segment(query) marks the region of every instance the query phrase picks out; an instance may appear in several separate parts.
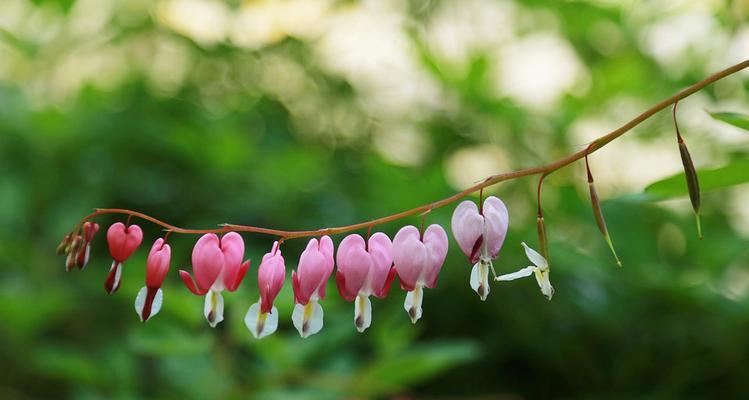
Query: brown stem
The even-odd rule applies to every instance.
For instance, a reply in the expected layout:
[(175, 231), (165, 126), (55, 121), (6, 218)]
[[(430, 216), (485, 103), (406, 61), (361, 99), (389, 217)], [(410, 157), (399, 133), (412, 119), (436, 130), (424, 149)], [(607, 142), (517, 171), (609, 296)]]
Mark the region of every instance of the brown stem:
[(82, 219), (81, 223), (102, 214), (120, 214), (143, 219), (171, 230), (175, 233), (191, 234), (220, 233), (234, 231), (266, 234), (286, 239), (337, 234), (363, 229), (373, 225), (383, 224), (445, 206), (486, 187), (505, 181), (538, 174), (548, 174), (572, 163), (601, 148), (629, 131), (658, 112), (686, 97), (723, 78), (749, 67), (749, 59), (717, 72), (698, 82), (661, 101), (618, 128), (596, 139), (586, 148), (549, 164), (522, 169), (493, 175), (467, 189), (446, 198), (391, 215), (351, 225), (313, 230), (299, 231), (289, 231), (242, 225), (230, 224), (223, 224), (220, 228), (208, 229), (189, 229), (177, 227), (142, 213), (125, 209), (97, 209), (92, 213)]

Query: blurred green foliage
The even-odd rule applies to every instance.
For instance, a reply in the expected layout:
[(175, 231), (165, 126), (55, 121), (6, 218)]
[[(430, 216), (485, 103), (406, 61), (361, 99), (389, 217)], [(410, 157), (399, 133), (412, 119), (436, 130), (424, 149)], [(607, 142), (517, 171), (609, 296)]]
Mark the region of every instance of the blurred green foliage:
[[(703, 200), (704, 241), (697, 241), (681, 174), (653, 185), (640, 181), (612, 182), (596, 177), (608, 226), (625, 267), (618, 270), (594, 224), (581, 166), (567, 168), (546, 179), (543, 204), (551, 242), (553, 301), (546, 302), (532, 279), (495, 285), (484, 303), (468, 287), (469, 264), (453, 242), (437, 288), (425, 293), (424, 318), (412, 327), (402, 307), (404, 293), (395, 286), (387, 299), (373, 302), (373, 326), (364, 334), (355, 333), (352, 305), (341, 300), (329, 284), (323, 332), (304, 341), (290, 324), (293, 298), (288, 280), (277, 302), (281, 317), (279, 333), (257, 342), (242, 324), (244, 313), (257, 298), (255, 267), (274, 239), (260, 235), (244, 235), (253, 265), (241, 289), (227, 296), (227, 320), (211, 330), (202, 317), (202, 300), (182, 288), (175, 270), (188, 267), (194, 237), (172, 235), (173, 257), (161, 313), (146, 324), (139, 323), (132, 302), (143, 281), (146, 243), (125, 265), (122, 289), (111, 297), (101, 287), (110, 263), (103, 232), (97, 236), (87, 271), (66, 273), (54, 250), (64, 233), (95, 206), (135, 209), (182, 227), (211, 227), (227, 221), (283, 229), (307, 229), (348, 224), (390, 214), (454, 194), (459, 189), (450, 176), (468, 174), (471, 164), (450, 162), (460, 149), (490, 148), (504, 156), (489, 158), (508, 169), (541, 164), (581, 148), (584, 136), (575, 134), (585, 117), (604, 129), (631, 118), (644, 107), (728, 64), (729, 40), (747, 31), (745, 2), (629, 2), (536, 0), (483, 2), (413, 1), (400, 5), (387, 2), (330, 2), (315, 20), (335, 21), (355, 9), (367, 17), (352, 24), (351, 31), (368, 21), (383, 29), (381, 49), (351, 33), (364, 55), (354, 67), (336, 67), (349, 55), (321, 50), (327, 40), (304, 34), (271, 32), (261, 46), (242, 45), (240, 40), (189, 29), (169, 19), (177, 1), (8, 1), (26, 11), (0, 15), (0, 361), (0, 399), (253, 398), (555, 398), (562, 397), (743, 398), (749, 387), (749, 279), (746, 186), (726, 187), (748, 181), (749, 135), (721, 129), (702, 109), (747, 113), (747, 75), (734, 76), (680, 103), (680, 110), (698, 103), (694, 113), (684, 112), (683, 130), (706, 190)], [(537, 107), (521, 94), (532, 90), (536, 80), (518, 81), (521, 96), (497, 87), (497, 68), (508, 56), (492, 52), (539, 32), (551, 32), (556, 48), (570, 48), (579, 63), (574, 85), (561, 89), (551, 106)], [(527, 265), (519, 242), (535, 243), (535, 178), (507, 182), (493, 190), (510, 208), (511, 227), (496, 269), (502, 273)], [(661, 114), (591, 158), (604, 170), (621, 170), (627, 178), (638, 179), (637, 164), (667, 136), (665, 155), (678, 155), (669, 116)], [(452, 38), (429, 33), (438, 19), (464, 22), (463, 29), (485, 28), (471, 46), (457, 40), (460, 57), (434, 49)], [(691, 29), (708, 20), (711, 34), (669, 56), (678, 43), (657, 47), (659, 28), (679, 39), (682, 14)], [(497, 6), (514, 23), (512, 35), (496, 43), (504, 28), (481, 8)], [(288, 270), (294, 269), (305, 240), (291, 240), (283, 248)], [(390, 60), (403, 45), (419, 75), (414, 78)], [(448, 228), (452, 207), (431, 211), (426, 220)], [(290, 15), (311, 15), (301, 2), (285, 2), (278, 18)], [(232, 15), (262, 2), (213, 2)], [(391, 96), (372, 95), (383, 77), (396, 79)], [(392, 235), (403, 225), (420, 223), (417, 216), (376, 228)], [(147, 243), (162, 234), (158, 227), (143, 223)], [(611, 164), (619, 147), (629, 165)], [(678, 160), (670, 168), (661, 178), (680, 170)], [(99, 218), (103, 228), (119, 218)], [(222, 25), (197, 19), (207, 29)], [(380, 72), (371, 75), (370, 55)], [(82, 22), (102, 20), (94, 29)]]

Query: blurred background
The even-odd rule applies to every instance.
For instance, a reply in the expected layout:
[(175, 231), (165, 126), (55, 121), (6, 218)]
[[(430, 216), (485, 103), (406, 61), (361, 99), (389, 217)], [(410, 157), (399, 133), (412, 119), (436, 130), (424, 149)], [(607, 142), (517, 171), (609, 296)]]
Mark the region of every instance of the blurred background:
[[(240, 290), (226, 296), (226, 321), (212, 330), (202, 316), (203, 299), (186, 291), (175, 270), (188, 267), (195, 236), (172, 235), (173, 256), (160, 315), (141, 325), (132, 304), (144, 280), (145, 255), (160, 228), (142, 221), (146, 240), (126, 264), (122, 288), (112, 297), (102, 287), (111, 262), (102, 231), (95, 239), (91, 263), (84, 272), (64, 272), (64, 258), (53, 253), (62, 236), (95, 207), (120, 207), (142, 211), (182, 227), (212, 227), (224, 221), (285, 229), (308, 229), (349, 224), (391, 214), (453, 194), (490, 174), (549, 162), (576, 150), (685, 86), (749, 56), (749, 1), (710, 0), (590, 1), (527, 0), (355, 1), (311, 0), (257, 1), (179, 0), (1, 0), (0, 5), (0, 362), (0, 399), (168, 399), (323, 399), (356, 398), (447, 399), (744, 397), (749, 389), (749, 185), (732, 185), (749, 179), (749, 132), (710, 117), (709, 112), (747, 112), (749, 75), (739, 72), (680, 102), (679, 122), (703, 181), (703, 241), (698, 240), (683, 180), (681, 164), (669, 112), (662, 112), (590, 158), (611, 235), (625, 267), (617, 268), (593, 221), (583, 167), (579, 162), (547, 178), (543, 203), (551, 241), (553, 301), (545, 301), (533, 278), (495, 285), (485, 303), (467, 285), (471, 266), (453, 242), (437, 288), (425, 292), (424, 317), (413, 327), (401, 305), (406, 294), (395, 285), (387, 299), (373, 301), (373, 326), (364, 334), (355, 333), (352, 304), (342, 301), (330, 282), (322, 333), (300, 340), (290, 321), (293, 298), (289, 280), (276, 303), (281, 315), (279, 332), (259, 342), (243, 326), (244, 313), (258, 297), (256, 267), (274, 239), (263, 235), (244, 235), (253, 265)], [(535, 245), (535, 177), (503, 183), (487, 191), (501, 197), (510, 208), (510, 231), (495, 268), (502, 274), (528, 265), (519, 242)], [(289, 271), (294, 268), (306, 240), (287, 241), (283, 249)], [(431, 212), (426, 220), (448, 228), (453, 206)], [(376, 228), (390, 234), (420, 218), (412, 217)], [(98, 217), (103, 230), (122, 217)]]

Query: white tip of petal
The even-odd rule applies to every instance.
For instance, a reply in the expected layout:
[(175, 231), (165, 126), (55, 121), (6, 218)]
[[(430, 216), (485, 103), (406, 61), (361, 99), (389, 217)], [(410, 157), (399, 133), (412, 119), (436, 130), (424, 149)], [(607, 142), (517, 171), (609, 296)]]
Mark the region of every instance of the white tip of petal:
[(204, 314), (208, 322), (211, 327), (215, 327), (218, 323), (223, 322), (224, 300), (220, 292), (216, 292), (211, 289), (205, 296), (204, 310)]
[(114, 260), (110, 268), (110, 271), (105, 282), (105, 288), (110, 295), (117, 291), (121, 283), (122, 273), (122, 264), (115, 261)]
[(90, 258), (90, 245), (86, 245), (85, 250), (84, 258), (83, 263), (80, 268), (82, 270), (84, 270), (88, 263)]
[(317, 300), (311, 300), (306, 305), (296, 304), (292, 316), (293, 323), (302, 338), (306, 338), (319, 332), (323, 326), (323, 310)]
[(138, 293), (135, 300), (135, 309), (141, 321), (142, 322), (147, 321), (159, 312), (162, 306), (163, 300), (163, 293), (161, 289), (157, 289), (157, 290), (152, 300), (150, 305), (150, 309), (147, 314), (146, 318), (144, 320), (144, 309), (146, 306), (148, 294), (148, 289), (144, 286)]
[(495, 278), (498, 281), (510, 281), (529, 276), (535, 272), (538, 268), (534, 266), (529, 266), (512, 273), (506, 274), (501, 275)]
[(261, 339), (275, 332), (278, 326), (278, 312), (276, 307), (273, 306), (270, 313), (260, 313), (261, 306), (259, 301), (249, 308), (244, 320), (248, 329), (256, 339)]
[(490, 291), (489, 281), (488, 277), (489, 273), (489, 261), (481, 260), (473, 266), (470, 278), (470, 285), (473, 290), (476, 291), (482, 301), (485, 301)]
[(542, 271), (537, 269), (535, 275), (538, 284), (543, 295), (550, 301), (553, 296), (555, 291), (550, 282), (549, 275), (549, 271)]
[(526, 255), (531, 262), (538, 267), (544, 269), (548, 268), (548, 263), (546, 259), (539, 253), (528, 246), (523, 242), (521, 243), (525, 250)]
[(369, 297), (363, 296), (357, 296), (355, 300), (355, 308), (354, 321), (357, 331), (361, 333), (365, 331), (371, 324), (371, 302)]
[(417, 285), (414, 290), (407, 293), (406, 298), (404, 304), (404, 308), (407, 312), (410, 318), (412, 323), (414, 324), (421, 318), (422, 314), (422, 309), (423, 291), (422, 287)]

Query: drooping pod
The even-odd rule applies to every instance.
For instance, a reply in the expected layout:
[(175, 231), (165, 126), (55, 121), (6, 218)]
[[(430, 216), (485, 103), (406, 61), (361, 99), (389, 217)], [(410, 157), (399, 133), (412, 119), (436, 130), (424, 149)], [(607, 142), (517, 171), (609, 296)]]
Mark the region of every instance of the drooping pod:
[(589, 166), (588, 155), (586, 152), (585, 160), (588, 184), (592, 207), (595, 220), (598, 227), (616, 260), (618, 266), (621, 268), (622, 264), (616, 252), (609, 234), (605, 220), (603, 216), (599, 198), (596, 191), (592, 174)]
[(677, 104), (675, 101), (673, 108), (673, 119), (677, 137), (677, 141), (685, 175), (686, 182), (690, 199), (695, 215), (699, 240), (703, 237), (702, 232), (700, 215), (701, 197), (698, 177), (691, 156), (685, 143), (680, 133), (676, 117)]
[(542, 211), (541, 202), (541, 191), (542, 187), (546, 174), (543, 174), (540, 179), (538, 184), (537, 193), (537, 231), (540, 249), (543, 256), (546, 260), (550, 260), (549, 250), (545, 223)]

